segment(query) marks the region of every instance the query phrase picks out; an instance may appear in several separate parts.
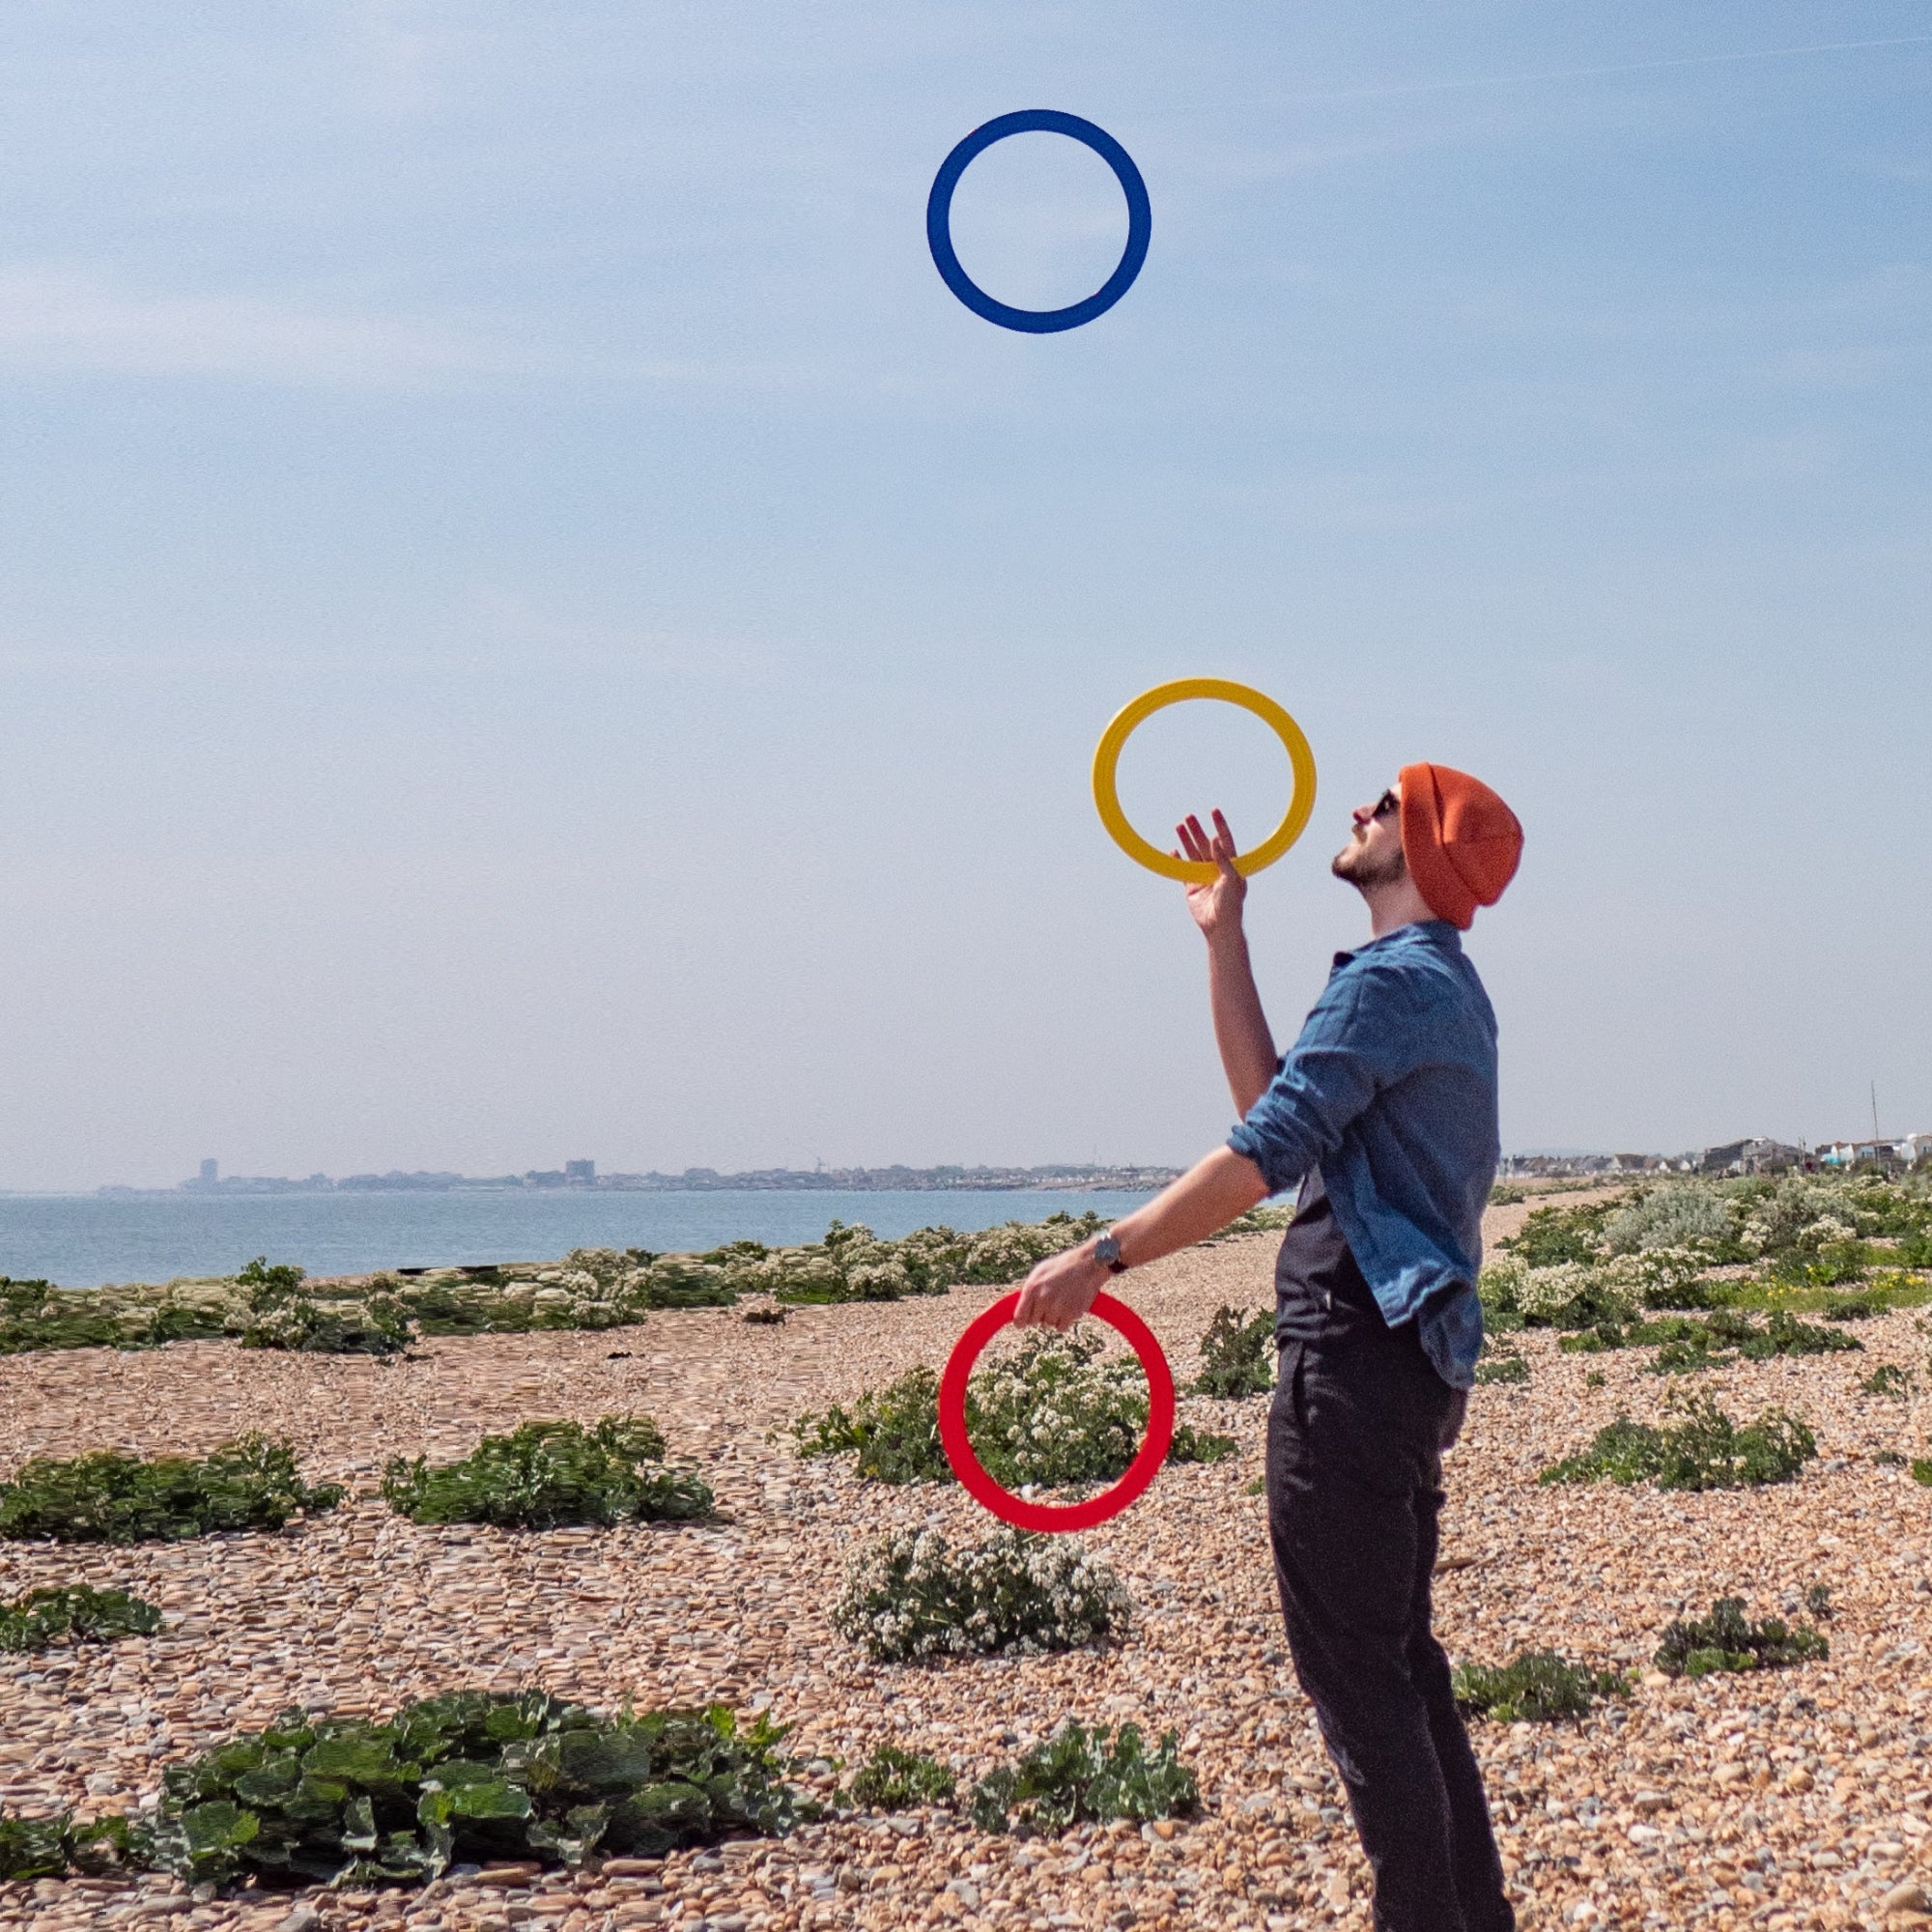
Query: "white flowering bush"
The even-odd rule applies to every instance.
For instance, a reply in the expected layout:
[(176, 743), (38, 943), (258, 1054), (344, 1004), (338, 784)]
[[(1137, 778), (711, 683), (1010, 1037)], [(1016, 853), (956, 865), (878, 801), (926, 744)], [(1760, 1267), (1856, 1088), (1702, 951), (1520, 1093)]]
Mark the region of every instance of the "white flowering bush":
[[(1007, 1489), (1111, 1482), (1125, 1473), (1147, 1433), (1150, 1407), (1145, 1373), (1131, 1356), (1099, 1362), (1102, 1344), (1096, 1336), (1035, 1333), (1015, 1351), (996, 1357), (970, 1378), (966, 1406), (967, 1432), (976, 1455), (989, 1474)], [(864, 1391), (848, 1410), (839, 1405), (794, 1419), (787, 1432), (801, 1459), (855, 1451), (860, 1475), (894, 1483), (955, 1480), (938, 1437), (937, 1374), (922, 1365), (882, 1389)], [(1236, 1452), (1234, 1438), (1178, 1423), (1166, 1458), (1169, 1463), (1214, 1462)]]
[(1522, 1324), (1578, 1329), (1603, 1321), (1629, 1321), (1636, 1301), (1635, 1290), (1602, 1264), (1561, 1262), (1546, 1266), (1530, 1266), (1518, 1255), (1504, 1253), (1486, 1264), (1478, 1286), (1489, 1325), (1500, 1331)]
[(1609, 1215), (1603, 1227), (1602, 1245), (1610, 1256), (1629, 1255), (1651, 1249), (1687, 1247), (1701, 1240), (1721, 1241), (1733, 1234), (1732, 1205), (1713, 1186), (1693, 1179), (1666, 1184), (1638, 1194), (1630, 1204)]
[(973, 1545), (955, 1548), (937, 1530), (889, 1533), (853, 1559), (832, 1614), (833, 1627), (878, 1662), (920, 1662), (953, 1656), (1065, 1652), (1126, 1634), (1132, 1605), (1116, 1573), (1105, 1562), (1089, 1556), (1079, 1539), (1002, 1529)]

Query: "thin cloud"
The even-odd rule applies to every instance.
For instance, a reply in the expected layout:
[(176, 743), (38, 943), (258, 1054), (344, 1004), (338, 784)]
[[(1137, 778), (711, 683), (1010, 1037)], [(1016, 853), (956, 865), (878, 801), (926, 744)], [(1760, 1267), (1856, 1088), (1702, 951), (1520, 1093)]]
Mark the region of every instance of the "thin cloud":
[(1932, 34), (1801, 45), (1509, 74), (1385, 84), (1291, 96), (1298, 101), (1333, 101), (1412, 96), (1474, 89), (1503, 88), (1565, 80), (1603, 77), (1857, 51), (1932, 44)]
[(375, 389), (427, 388), (480, 379), (516, 377), (664, 384), (689, 389), (770, 392), (820, 385), (824, 377), (804, 364), (584, 353), (567, 342), (549, 347), (536, 339), (542, 324), (520, 321), (515, 341), (481, 327), (469, 329), (431, 320), (333, 311), (292, 298), (229, 294), (196, 295), (131, 290), (98, 269), (71, 264), (0, 265), (0, 372), (147, 378), (198, 378), (301, 386)]
[(23, 372), (239, 378), (263, 382), (331, 386), (402, 386), (532, 367), (530, 355), (432, 324), (329, 312), (289, 301), (243, 295), (190, 296), (128, 291), (96, 270), (65, 265), (0, 266), (0, 366)]

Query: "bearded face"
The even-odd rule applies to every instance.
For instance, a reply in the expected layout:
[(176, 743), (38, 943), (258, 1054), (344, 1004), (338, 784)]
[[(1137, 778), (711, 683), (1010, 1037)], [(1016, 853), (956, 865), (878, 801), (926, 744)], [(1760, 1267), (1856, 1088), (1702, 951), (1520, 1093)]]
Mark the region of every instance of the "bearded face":
[(1332, 874), (1365, 892), (1401, 881), (1408, 872), (1401, 838), (1399, 787), (1391, 787), (1373, 805), (1354, 809), (1350, 840), (1331, 862)]

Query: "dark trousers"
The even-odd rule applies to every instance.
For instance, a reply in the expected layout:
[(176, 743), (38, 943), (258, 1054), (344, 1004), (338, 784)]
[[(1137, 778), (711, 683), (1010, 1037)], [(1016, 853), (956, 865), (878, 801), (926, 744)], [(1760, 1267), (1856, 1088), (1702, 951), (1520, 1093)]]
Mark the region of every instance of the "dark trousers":
[(1281, 1600), (1293, 1664), (1350, 1796), (1357, 1833), (1374, 1873), (1377, 1932), (1510, 1932), (1514, 1926), (1479, 1772), (1452, 1694), (1448, 1659), (1432, 1633), (1431, 1578), (1437, 1553), (1441, 1448), (1460, 1422), (1463, 1398), (1435, 1375), (1410, 1324), (1339, 1340), (1288, 1342), (1269, 1420), (1267, 1468), (1270, 1531)]

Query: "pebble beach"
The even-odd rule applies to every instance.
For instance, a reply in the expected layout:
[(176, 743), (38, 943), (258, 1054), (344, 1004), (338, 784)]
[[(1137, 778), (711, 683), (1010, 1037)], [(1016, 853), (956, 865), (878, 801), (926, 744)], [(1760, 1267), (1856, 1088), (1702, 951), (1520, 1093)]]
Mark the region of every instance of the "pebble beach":
[[(340, 1509), (281, 1532), (124, 1548), (0, 1544), (0, 1597), (75, 1580), (135, 1591), (166, 1613), (158, 1636), (0, 1659), (0, 1807), (12, 1815), (130, 1810), (156, 1788), (160, 1768), (295, 1705), (375, 1716), (440, 1690), (536, 1686), (597, 1707), (723, 1702), (781, 1720), (822, 1787), (885, 1741), (948, 1759), (970, 1781), (1071, 1718), (1175, 1731), (1202, 1784), (1201, 1817), (1029, 1840), (986, 1835), (951, 1808), (834, 1819), (790, 1835), (565, 1873), (524, 1867), (456, 1873), (422, 1889), (186, 1894), (161, 1876), (0, 1886), (0, 1924), (65, 1932), (99, 1926), (585, 1931), (652, 1925), (736, 1932), (829, 1927), (1367, 1927), (1367, 1873), (1284, 1650), (1259, 1494), (1265, 1401), (1182, 1400), (1182, 1419), (1236, 1436), (1241, 1452), (1222, 1463), (1167, 1467), (1144, 1500), (1084, 1540), (1121, 1573), (1137, 1609), (1123, 1644), (1057, 1656), (878, 1666), (833, 1632), (827, 1614), (852, 1550), (886, 1529), (928, 1524), (968, 1540), (989, 1524), (958, 1488), (892, 1488), (856, 1479), (845, 1460), (800, 1463), (774, 1434), (794, 1416), (944, 1358), (962, 1326), (1001, 1291), (957, 1289), (946, 1297), (791, 1310), (782, 1325), (748, 1325), (737, 1309), (662, 1312), (636, 1328), (423, 1341), (405, 1361), (279, 1354), (202, 1341), (134, 1354), (91, 1349), (0, 1360), (5, 1474), (33, 1454), (204, 1452), (246, 1429), (289, 1438), (309, 1479), (350, 1486)], [(1481, 1386), (1451, 1458), (1436, 1623), (1453, 1660), (1500, 1663), (1527, 1647), (1634, 1674), (1634, 1689), (1576, 1723), (1474, 1723), (1520, 1923), (1792, 1928), (1932, 1924), (1932, 1493), (1886, 1457), (1924, 1453), (1926, 1339), (1909, 1311), (1859, 1323), (1863, 1352), (1741, 1364), (1695, 1378), (1741, 1421), (1781, 1405), (1815, 1429), (1820, 1456), (1790, 1485), (1687, 1495), (1610, 1486), (1539, 1488), (1536, 1474), (1622, 1412), (1655, 1420), (1665, 1390), (1639, 1350), (1565, 1355), (1547, 1330), (1520, 1336), (1529, 1381)], [(717, 1491), (719, 1517), (703, 1523), (532, 1532), (414, 1526), (373, 1494), (390, 1456), (455, 1457), (527, 1419), (642, 1411)], [(1671, 1681), (1649, 1665), (1663, 1625), (1735, 1594), (1754, 1616), (1798, 1614), (1812, 1584), (1830, 1589), (1830, 1661), (1780, 1670)], [(1250, 1236), (1193, 1251), (1135, 1274), (1128, 1289), (1183, 1378), (1215, 1308), (1268, 1306), (1276, 1236)], [(1859, 1382), (1883, 1361), (1914, 1371), (1912, 1396), (1869, 1395)], [(1492, 1209), (1491, 1242), (1521, 1220), (1521, 1207)]]

